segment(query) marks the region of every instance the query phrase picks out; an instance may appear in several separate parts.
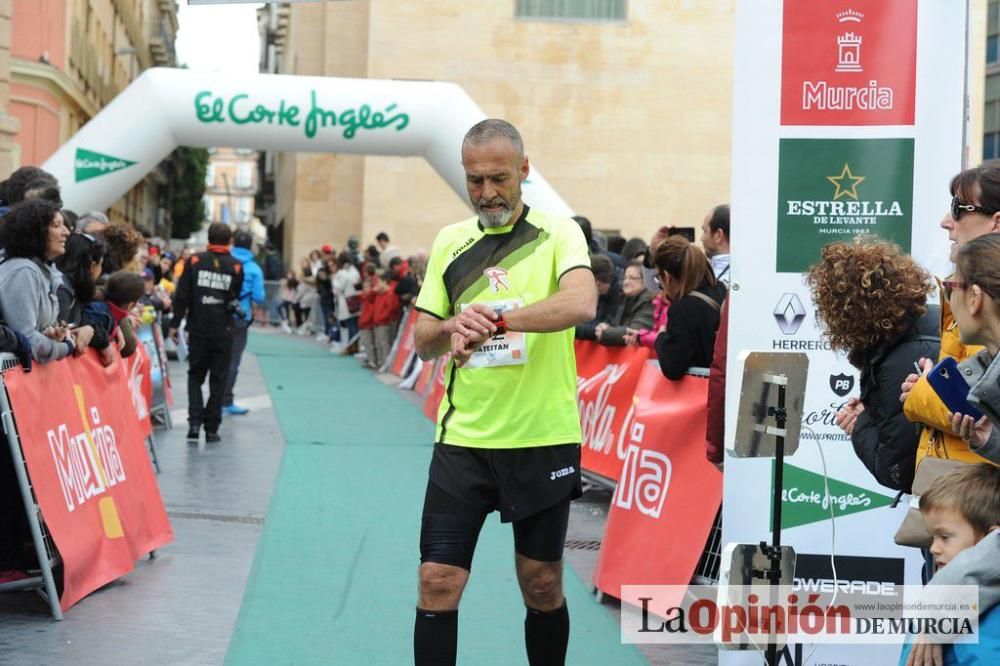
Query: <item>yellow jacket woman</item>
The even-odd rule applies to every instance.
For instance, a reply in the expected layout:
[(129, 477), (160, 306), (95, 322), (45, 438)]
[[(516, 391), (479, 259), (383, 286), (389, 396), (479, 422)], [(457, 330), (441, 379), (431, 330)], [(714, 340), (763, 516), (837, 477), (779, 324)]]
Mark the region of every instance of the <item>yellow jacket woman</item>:
[[(970, 463), (987, 462), (985, 458), (973, 453), (962, 439), (953, 433), (949, 410), (941, 401), (923, 375), (913, 387), (904, 404), (904, 413), (909, 421), (924, 425), (917, 451), (917, 465), (926, 456), (957, 460)], [(939, 360), (951, 356), (960, 362), (978, 353), (984, 347), (966, 345), (961, 342), (958, 326), (953, 315), (947, 299), (941, 294), (941, 327)]]

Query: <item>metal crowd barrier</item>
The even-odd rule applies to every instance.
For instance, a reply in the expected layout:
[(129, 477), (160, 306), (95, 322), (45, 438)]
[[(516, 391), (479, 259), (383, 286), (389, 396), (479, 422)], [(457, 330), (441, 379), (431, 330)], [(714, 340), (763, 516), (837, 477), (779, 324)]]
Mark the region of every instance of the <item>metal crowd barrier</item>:
[[(53, 618), (57, 620), (63, 620), (53, 570), (60, 562), (60, 557), (42, 516), (34, 490), (31, 484), (13, 415), (13, 411), (3, 378), (5, 372), (20, 365), (17, 359), (13, 354), (1, 353), (0, 358), (0, 414), (2, 418), (3, 430), (9, 447), (37, 557), (39, 566), (37, 574), (21, 580), (0, 584), (0, 592), (7, 592), (31, 590), (37, 591), (49, 605)], [(33, 569), (27, 573), (34, 573)]]

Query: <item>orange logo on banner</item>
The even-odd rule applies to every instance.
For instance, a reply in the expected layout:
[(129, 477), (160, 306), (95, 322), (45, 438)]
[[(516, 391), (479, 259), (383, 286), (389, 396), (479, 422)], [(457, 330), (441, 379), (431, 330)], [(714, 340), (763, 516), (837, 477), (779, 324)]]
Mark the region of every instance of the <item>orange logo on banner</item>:
[(781, 121), (782, 125), (914, 125), (916, 77), (917, 0), (785, 0), (783, 12), (783, 24)]

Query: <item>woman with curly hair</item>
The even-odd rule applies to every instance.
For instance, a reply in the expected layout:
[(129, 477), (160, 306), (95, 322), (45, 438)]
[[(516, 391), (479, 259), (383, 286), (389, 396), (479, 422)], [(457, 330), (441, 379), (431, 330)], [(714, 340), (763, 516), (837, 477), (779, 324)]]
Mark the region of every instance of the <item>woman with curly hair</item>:
[(143, 237), (134, 227), (125, 223), (116, 222), (110, 224), (102, 233), (107, 249), (107, 254), (105, 258), (103, 271), (105, 275), (122, 270), (130, 270), (138, 273), (138, 262), (139, 252), (144, 243)]
[(883, 240), (868, 237), (828, 245), (822, 250), (822, 260), (811, 268), (807, 280), (817, 307), (819, 321), (834, 350), (846, 352), (849, 362), (860, 371), (860, 399), (853, 398), (837, 413), (836, 422), (850, 436), (856, 454), (878, 482), (890, 488), (909, 492), (913, 478), (919, 433), (903, 414), (898, 388), (919, 358), (935, 356), (938, 351), (937, 311), (929, 309), (925, 301), (932, 288), (930, 276), (896, 245)]

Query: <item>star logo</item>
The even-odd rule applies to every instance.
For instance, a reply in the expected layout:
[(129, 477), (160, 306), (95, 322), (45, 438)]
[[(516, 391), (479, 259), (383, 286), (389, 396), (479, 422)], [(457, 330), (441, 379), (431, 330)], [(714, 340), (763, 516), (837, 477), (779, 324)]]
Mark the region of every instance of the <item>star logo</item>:
[(853, 175), (850, 169), (849, 164), (845, 163), (839, 176), (827, 176), (826, 179), (837, 187), (834, 196), (835, 201), (846, 196), (858, 201), (857, 186), (866, 179), (866, 177)]

